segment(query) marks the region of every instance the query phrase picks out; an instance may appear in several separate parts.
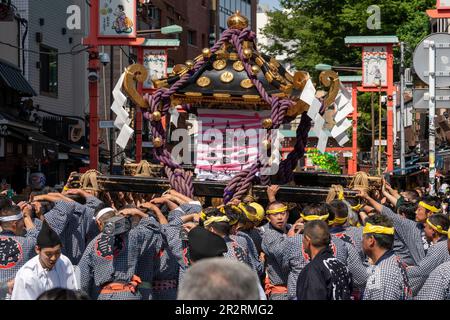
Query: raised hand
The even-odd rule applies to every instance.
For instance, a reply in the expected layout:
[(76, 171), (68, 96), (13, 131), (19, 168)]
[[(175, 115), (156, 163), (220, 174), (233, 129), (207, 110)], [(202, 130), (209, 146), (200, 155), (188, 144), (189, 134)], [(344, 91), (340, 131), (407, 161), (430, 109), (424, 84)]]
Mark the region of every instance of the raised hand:
[(278, 185), (272, 185), (267, 187), (267, 193), (269, 201), (270, 202), (272, 202), (276, 201), (276, 195), (280, 188), (280, 186)]

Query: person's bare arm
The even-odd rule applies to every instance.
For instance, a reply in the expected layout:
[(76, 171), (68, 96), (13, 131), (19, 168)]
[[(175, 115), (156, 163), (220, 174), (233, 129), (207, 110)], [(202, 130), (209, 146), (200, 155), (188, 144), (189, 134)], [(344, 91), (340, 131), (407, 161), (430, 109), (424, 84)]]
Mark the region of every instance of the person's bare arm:
[(49, 194), (39, 195), (33, 197), (33, 201), (40, 201), (42, 200), (51, 202), (62, 201), (69, 202), (73, 202), (75, 201), (59, 193), (47, 193)]
[(84, 190), (80, 189), (69, 189), (61, 193), (64, 195), (77, 195), (81, 196), (85, 198), (92, 196), (92, 195)]
[(189, 202), (187, 201), (186, 201), (182, 198), (179, 197), (175, 195), (167, 194), (165, 194), (160, 197), (166, 199), (167, 199), (172, 202), (177, 204), (178, 205), (184, 204)]
[(369, 216), (366, 212), (362, 211), (361, 211), (359, 212), (359, 216), (361, 220), (363, 223), (364, 225), (366, 220)]
[(145, 213), (140, 210), (136, 208), (128, 208), (120, 210), (120, 213), (126, 216), (137, 216), (141, 218), (145, 218), (146, 217)]
[(359, 192), (357, 196), (366, 201), (367, 201), (370, 206), (374, 208), (377, 212), (381, 213), (382, 211), (383, 206), (375, 200), (370, 197), (365, 190), (356, 190)]
[(31, 205), (25, 202), (19, 202), (18, 205), (20, 208), (23, 214), (24, 218), (24, 222), (25, 228), (27, 231), (32, 229), (35, 228), (35, 224), (33, 223), (32, 216), (32, 209)]
[(395, 207), (396, 207), (398, 198), (397, 198), (391, 194), (392, 193), (387, 192), (386, 187), (385, 189), (383, 185), (382, 191), (385, 198), (386, 197), (389, 202)]
[(161, 197), (159, 198), (155, 198), (150, 201), (150, 203), (157, 205), (158, 204), (166, 204), (170, 211), (174, 210), (179, 207), (179, 205), (171, 201), (169, 198), (165, 197)]
[(141, 206), (145, 208), (149, 209), (153, 211), (158, 221), (161, 225), (166, 224), (168, 224), (168, 220), (167, 219), (157, 206), (154, 203), (150, 202), (146, 202), (141, 205)]
[(277, 201), (276, 200), (276, 195), (280, 188), (278, 185), (271, 185), (267, 187), (267, 194), (269, 202), (269, 203)]
[(386, 191), (390, 193), (391, 195), (397, 199), (399, 199), (401, 196), (397, 190), (393, 189), (389, 183), (384, 180), (384, 185), (386, 189)]
[(180, 217), (183, 222), (183, 223), (192, 222), (196, 220), (198, 221), (199, 214), (195, 213), (193, 214), (191, 214)]
[(173, 189), (169, 190), (168, 194), (169, 194), (181, 199), (182, 200), (186, 203), (193, 201), (194, 201), (194, 200), (178, 192)]

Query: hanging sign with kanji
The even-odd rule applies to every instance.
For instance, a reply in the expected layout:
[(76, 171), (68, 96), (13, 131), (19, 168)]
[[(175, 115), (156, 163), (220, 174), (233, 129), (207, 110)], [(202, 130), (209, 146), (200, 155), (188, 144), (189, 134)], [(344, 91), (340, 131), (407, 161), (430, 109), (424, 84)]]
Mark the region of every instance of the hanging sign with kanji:
[(99, 0), (99, 9), (98, 13), (99, 17), (99, 28), (98, 37), (122, 37), (127, 38), (132, 37), (136, 37), (136, 0)]
[(387, 86), (388, 82), (387, 77), (388, 73), (387, 58), (388, 54), (386, 46), (364, 46), (363, 49), (363, 82), (362, 80), (363, 87), (378, 87), (381, 80), (381, 87)]
[(154, 79), (159, 79), (167, 77), (167, 51), (163, 49), (143, 49), (143, 63), (144, 67), (148, 70), (148, 76), (147, 80), (143, 84), (143, 89), (149, 89), (153, 88), (153, 84), (151, 80)]

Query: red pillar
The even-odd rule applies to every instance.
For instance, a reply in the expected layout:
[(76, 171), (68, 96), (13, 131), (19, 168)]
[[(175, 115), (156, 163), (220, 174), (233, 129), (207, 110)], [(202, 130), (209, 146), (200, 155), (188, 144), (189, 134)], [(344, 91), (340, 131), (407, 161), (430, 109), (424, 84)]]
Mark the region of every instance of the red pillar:
[[(98, 170), (99, 154), (98, 123), (99, 120), (98, 115), (98, 81), (92, 81), (94, 82), (89, 81), (89, 95), (90, 129), (89, 150), (90, 160), (89, 168)], [(95, 46), (89, 50), (89, 70), (92, 71), (98, 72), (99, 68), (98, 52), (98, 48)]]
[(358, 91), (357, 87), (357, 83), (352, 83), (352, 105), (354, 109), (354, 110), (352, 114), (352, 126), (353, 124), (352, 131), (352, 157), (349, 162), (349, 170), (348, 174), (351, 175), (355, 174), (357, 171), (357, 150), (358, 146), (357, 135), (358, 116), (357, 101), (357, 95)]
[(387, 60), (388, 70), (388, 85), (387, 94), (388, 98), (387, 105), (387, 170), (390, 171), (394, 170), (394, 151), (393, 144), (394, 146), (393, 135), (393, 106), (394, 108), (393, 94), (395, 91), (393, 75), (393, 50), (392, 46), (388, 46), (387, 50), (388, 54)]

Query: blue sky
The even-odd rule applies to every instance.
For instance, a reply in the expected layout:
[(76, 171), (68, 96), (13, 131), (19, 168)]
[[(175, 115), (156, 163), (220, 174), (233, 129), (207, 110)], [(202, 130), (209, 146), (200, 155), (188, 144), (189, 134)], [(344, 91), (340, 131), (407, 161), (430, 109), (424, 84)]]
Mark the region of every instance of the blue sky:
[(267, 4), (272, 8), (276, 7), (279, 8), (279, 0), (260, 0), (259, 2), (262, 4)]

